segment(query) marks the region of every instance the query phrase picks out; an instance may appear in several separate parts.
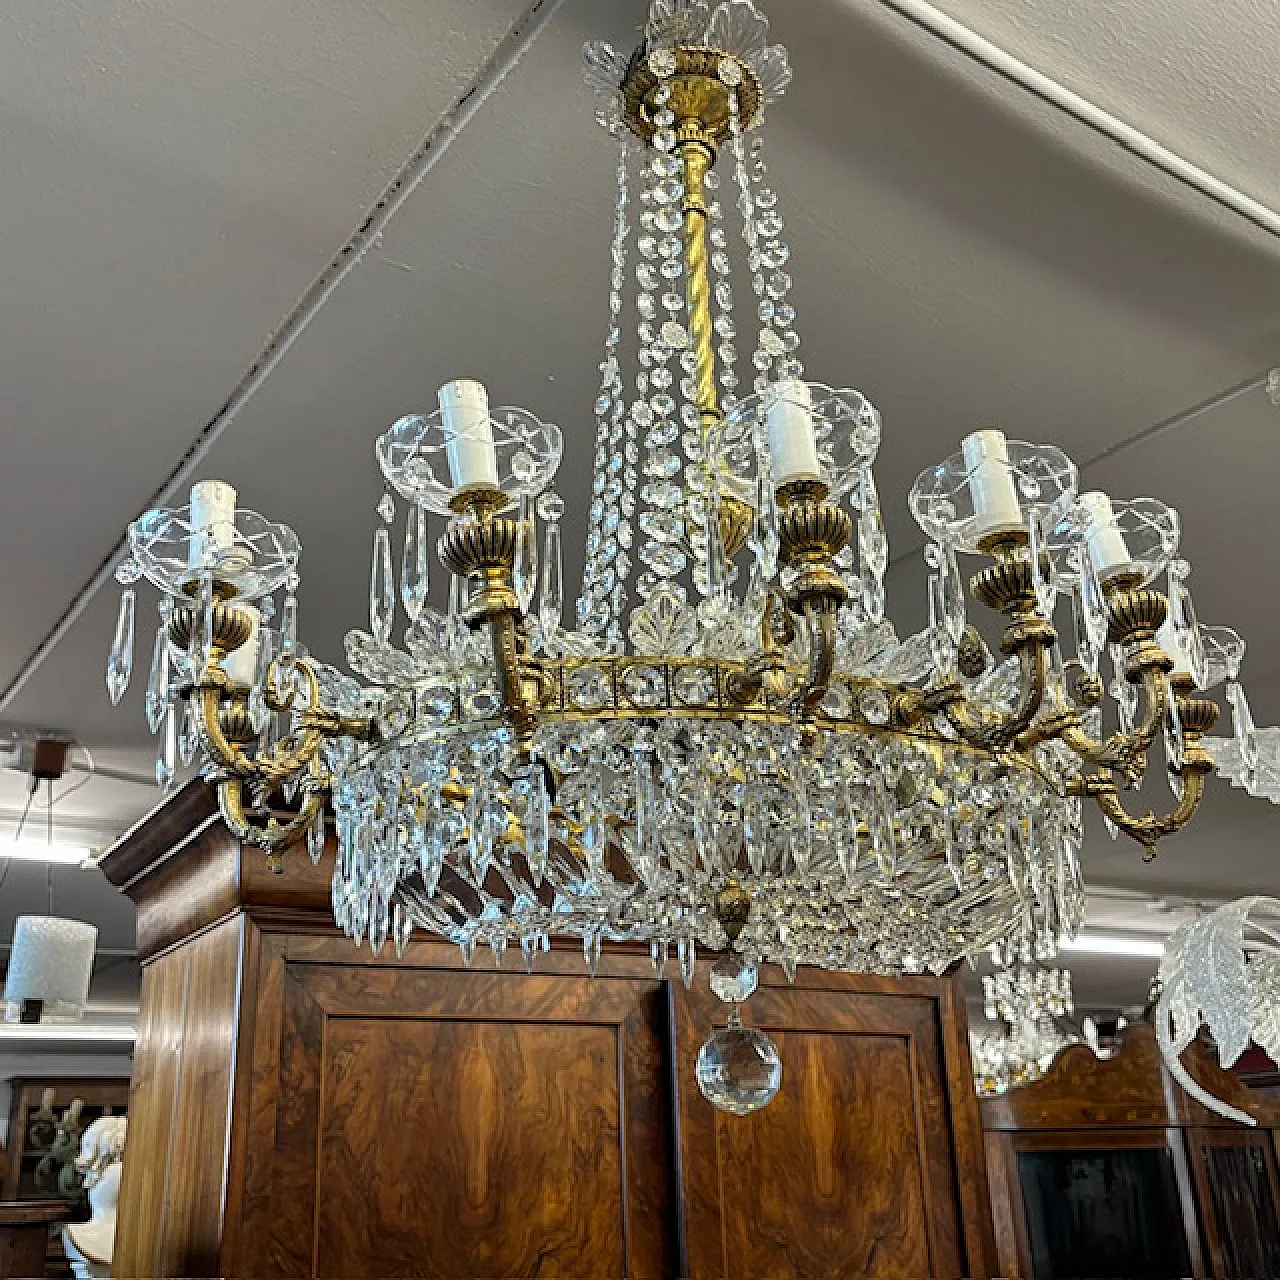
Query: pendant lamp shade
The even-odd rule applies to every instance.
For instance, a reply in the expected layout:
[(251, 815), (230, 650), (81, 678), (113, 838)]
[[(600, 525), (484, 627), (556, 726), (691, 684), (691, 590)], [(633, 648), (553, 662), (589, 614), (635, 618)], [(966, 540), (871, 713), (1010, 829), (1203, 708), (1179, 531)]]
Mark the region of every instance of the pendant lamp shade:
[(97, 927), (82, 922), (50, 916), (20, 916), (16, 921), (5, 984), (5, 1022), (76, 1022), (82, 1017), (88, 994), (97, 938)]

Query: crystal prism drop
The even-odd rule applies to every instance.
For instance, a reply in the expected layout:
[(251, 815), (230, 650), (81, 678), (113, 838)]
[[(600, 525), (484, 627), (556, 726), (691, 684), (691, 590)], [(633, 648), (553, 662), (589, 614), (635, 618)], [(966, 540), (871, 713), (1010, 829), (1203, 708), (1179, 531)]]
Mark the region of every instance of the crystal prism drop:
[(1092, 640), (1094, 648), (1100, 652), (1108, 641), (1108, 610), (1106, 600), (1091, 556), (1080, 551), (1079, 558), (1081, 563), (1080, 598), (1084, 614), (1084, 623)]
[(549, 521), (546, 526), (544, 554), (539, 593), (539, 619), (545, 636), (553, 636), (560, 627), (564, 598), (564, 582), (560, 527), (558, 521)]
[(183, 765), (190, 766), (195, 759), (199, 742), (198, 724), (193, 700), (188, 700), (185, 704), (179, 741), (179, 757)]
[(178, 711), (171, 703), (166, 714), (156, 761), (156, 782), (162, 791), (167, 792), (172, 785), (176, 774), (177, 761)]
[(1170, 686), (1167, 675), (1162, 677), (1164, 681), (1167, 706), (1164, 729), (1166, 758), (1171, 768), (1178, 770), (1182, 768), (1185, 746), (1185, 740), (1182, 722), (1175, 692)]
[(545, 871), (550, 844), (550, 807), (544, 768), (541, 764), (535, 763), (521, 769), (514, 780), (515, 790), (523, 802), (520, 817), (523, 831), (525, 856), (534, 886), (541, 884)]
[(697, 958), (695, 941), (691, 938), (681, 937), (677, 943), (677, 952), (679, 968), (682, 981), (686, 989), (691, 988), (696, 969)]
[(954, 678), (955, 668), (955, 648), (950, 636), (950, 629), (943, 621), (945, 607), (942, 601), (943, 586), (939, 572), (929, 574), (928, 585), (929, 603), (929, 640), (934, 669), (940, 682), (945, 684)]
[(383, 646), (389, 644), (395, 617), (395, 589), (389, 531), (385, 526), (379, 526), (375, 531), (371, 569), (369, 597), (369, 612), (370, 630), (376, 640)]
[(755, 554), (765, 581), (772, 581), (777, 574), (780, 545), (777, 514), (776, 495), (769, 470), (762, 467), (758, 482), (754, 546)]
[(273, 638), (270, 630), (264, 627), (259, 632), (259, 647), (256, 659), (254, 678), (248, 698), (248, 709), (251, 725), (255, 732), (261, 734), (266, 725), (271, 712), (267, 700), (267, 688), (273, 657)]
[(1071, 593), (1071, 603), (1075, 640), (1075, 656), (1090, 676), (1097, 676), (1099, 664), (1100, 650), (1095, 643), (1093, 631), (1087, 620), (1087, 610), (1082, 597), (1083, 581), (1076, 584)]
[(1174, 560), (1170, 563), (1168, 571), (1168, 596), (1169, 620), (1182, 652), (1186, 658), (1190, 674), (1197, 688), (1204, 689), (1208, 679), (1208, 661), (1191, 594), (1185, 583), (1185, 577), (1189, 570), (1184, 562)]
[(1040, 511), (1032, 507), (1028, 512), (1028, 530), (1029, 536), (1028, 553), (1031, 570), (1032, 583), (1041, 615), (1048, 620), (1052, 618), (1056, 602), (1056, 587), (1053, 580), (1052, 572), (1044, 546)]
[(411, 938), (413, 930), (413, 920), (400, 901), (395, 902), (393, 912), (392, 935), (397, 958), (402, 958)]
[(278, 667), (281, 684), (287, 688), (292, 683), (298, 651), (298, 605), (295, 597), (291, 591), (284, 599), (281, 617), (279, 662)]
[(601, 952), (601, 935), (599, 929), (592, 929), (583, 938), (584, 956), (589, 974), (593, 979), (597, 975)]
[(875, 483), (869, 471), (863, 474), (861, 504), (857, 525), (860, 560), (865, 580), (868, 571), (877, 580), (882, 580), (887, 567), (889, 549)]
[(313, 864), (318, 864), (323, 855), (326, 837), (325, 822), (325, 809), (322, 803), (317, 806), (316, 811), (307, 829), (306, 842), (308, 852)]
[(943, 618), (953, 646), (960, 646), (966, 627), (966, 612), (964, 586), (956, 560), (954, 548), (944, 545), (940, 550), (938, 569), (940, 576), (940, 603), (943, 613)]
[(215, 605), (211, 575), (206, 574), (201, 577), (198, 599), (198, 631), (200, 640), (197, 664), (192, 670), (197, 673), (199, 679), (203, 679), (213, 655), (214, 621), (214, 611)]
[(525, 970), (527, 974), (533, 974), (537, 952), (537, 940), (535, 934), (527, 933), (521, 937), (521, 948)]
[(1234, 734), (1242, 763), (1250, 778), (1256, 772), (1259, 762), (1259, 753), (1255, 723), (1242, 685), (1237, 680), (1230, 680), (1226, 687), (1226, 695), (1231, 708)]
[(426, 601), (429, 587), (429, 554), (427, 516), (425, 508), (415, 503), (410, 507), (406, 524), (401, 570), (400, 595), (405, 612), (411, 623), (416, 622)]
[(157, 629), (145, 700), (145, 712), (148, 725), (153, 735), (160, 729), (168, 703), (170, 679), (169, 668), (169, 642), (166, 623), (162, 621)]
[(528, 495), (522, 492), (519, 502), (517, 524), (517, 534), (513, 572), (513, 584), (521, 611), (527, 614), (531, 607), (538, 584), (538, 552), (536, 523), (532, 504)]
[(106, 685), (112, 704), (118, 705), (128, 687), (133, 668), (136, 592), (132, 587), (127, 587), (122, 593), (113, 642), (109, 656), (106, 673)]

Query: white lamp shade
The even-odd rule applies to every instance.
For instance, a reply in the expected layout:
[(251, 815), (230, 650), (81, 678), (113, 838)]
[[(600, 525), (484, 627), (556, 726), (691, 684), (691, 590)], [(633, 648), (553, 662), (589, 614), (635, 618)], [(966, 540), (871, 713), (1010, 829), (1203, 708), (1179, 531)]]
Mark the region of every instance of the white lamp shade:
[(43, 916), (20, 916), (16, 921), (5, 984), (5, 1021), (20, 1021), (25, 1003), (40, 1001), (40, 1022), (74, 1022), (81, 1018), (87, 1000), (98, 930), (90, 924), (62, 918)]

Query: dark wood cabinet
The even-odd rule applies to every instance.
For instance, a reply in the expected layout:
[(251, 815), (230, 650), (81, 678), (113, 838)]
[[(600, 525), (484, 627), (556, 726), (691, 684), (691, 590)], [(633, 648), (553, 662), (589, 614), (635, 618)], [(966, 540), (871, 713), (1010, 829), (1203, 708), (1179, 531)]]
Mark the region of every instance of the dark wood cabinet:
[(1219, 1068), (1212, 1049), (1201, 1041), (1183, 1056), (1193, 1075), (1213, 1093), (1252, 1113), (1259, 1122), (1255, 1129), (1220, 1118), (1187, 1095), (1164, 1069), (1150, 1024), (1127, 1027), (1117, 1056), (1101, 1061), (1082, 1045), (1066, 1050), (1041, 1082), (982, 1102), (1001, 1274), (1035, 1280), (1066, 1280), (1082, 1276), (1162, 1279), (1187, 1275), (1221, 1278), (1280, 1276), (1280, 1196), (1274, 1139), (1280, 1107)]
[(743, 1119), (716, 1113), (697, 1092), (696, 1053), (711, 1027), (726, 1018), (700, 967), (692, 987), (655, 975), (647, 955), (623, 949), (607, 954), (595, 979), (586, 976), (580, 947), (552, 948), (533, 975), (480, 962), (464, 969), (456, 947), (425, 939), (375, 958), (336, 933), (328, 914), (328, 858), (315, 869), (300, 849), (274, 877), (257, 851), (241, 849), (216, 819), (207, 791), (194, 784), (165, 804), (103, 860), (107, 874), (137, 901), (144, 981), (114, 1273), (137, 1276), (818, 1276), (951, 1277), (992, 1275), (995, 1262), (978, 1105), (973, 1093), (959, 977), (889, 980), (803, 971), (794, 986), (770, 969), (745, 1012), (776, 1039), (784, 1060), (783, 1089), (771, 1107)]

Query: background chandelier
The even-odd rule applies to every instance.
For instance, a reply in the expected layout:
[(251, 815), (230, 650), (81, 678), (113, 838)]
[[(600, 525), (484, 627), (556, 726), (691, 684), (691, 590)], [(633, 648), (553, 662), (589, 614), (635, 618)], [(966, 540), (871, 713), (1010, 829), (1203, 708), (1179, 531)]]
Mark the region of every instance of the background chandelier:
[[(599, 118), (617, 143), (617, 194), (582, 588), (567, 626), (558, 494), (562, 433), (521, 408), (492, 408), (480, 383), (450, 382), (433, 412), (401, 418), (375, 446), (387, 486), (374, 539), (368, 628), (346, 638), (353, 680), (305, 656), (297, 632), (298, 540), (291, 530), (236, 507), (234, 490), (216, 481), (196, 485), (189, 508), (148, 512), (134, 524), (107, 686), (118, 702), (132, 670), (135, 580), (143, 575), (163, 592), (145, 707), (160, 740), (159, 780), (199, 756), (230, 828), (271, 858), (302, 837), (318, 860), (330, 797), (339, 841), (332, 902), (338, 925), (376, 950), (423, 927), (472, 948), (519, 945), (529, 966), (554, 934), (580, 936), (592, 971), (604, 940), (647, 941), (660, 968), (673, 947), (687, 981), (699, 946), (729, 953), (715, 970), (716, 991), (736, 1004), (750, 994), (759, 960), (878, 972), (934, 970), (1009, 937), (1045, 955), (1081, 920), (1082, 800), (1148, 851), (1193, 816), (1212, 762), (1200, 742), (1218, 713), (1194, 688), (1209, 681), (1209, 656), (1190, 602), (1176, 513), (1157, 501), (1078, 493), (1077, 469), (1061, 451), (982, 430), (918, 479), (908, 501), (928, 544), (930, 626), (900, 641), (884, 612), (888, 548), (873, 471), (881, 417), (861, 393), (808, 380), (801, 363), (782, 213), (765, 168), (758, 126), (791, 79), (786, 54), (751, 1), (655, 0), (641, 47), (628, 57), (599, 42), (584, 51)], [(1121, 794), (1140, 786), (1154, 742), (1162, 738), (1173, 796), (1164, 815), (1132, 816)], [(999, 665), (969, 619), (959, 556), (978, 557), (968, 591), (1004, 622)], [(450, 575), (447, 613), (427, 606), (431, 518), (440, 517), (438, 556)], [(393, 556), (394, 492), (409, 504), (401, 556)], [(1061, 595), (1074, 657), (1065, 664), (1052, 620)], [(1167, 571), (1170, 602), (1151, 585)], [(410, 625), (395, 645), (399, 608)]]
[(980, 1096), (994, 1096), (1041, 1079), (1060, 1051), (1081, 1039), (1060, 1023), (1075, 1013), (1070, 974), (1067, 970), (1020, 963), (983, 976), (984, 1012), (989, 1021), (1001, 1020), (1007, 1025), (999, 1031), (970, 1032), (971, 1055), (976, 1089)]

